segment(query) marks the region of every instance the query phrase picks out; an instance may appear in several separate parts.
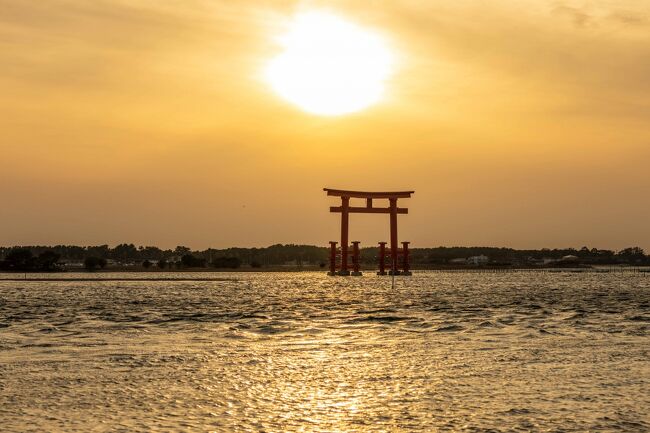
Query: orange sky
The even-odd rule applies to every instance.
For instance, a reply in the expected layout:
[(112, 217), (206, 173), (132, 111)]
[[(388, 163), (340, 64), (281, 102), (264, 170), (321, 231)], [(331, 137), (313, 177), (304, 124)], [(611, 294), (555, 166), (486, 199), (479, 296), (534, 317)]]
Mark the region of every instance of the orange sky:
[[(400, 217), (400, 237), (418, 246), (482, 245), (527, 248), (583, 246), (617, 249), (637, 244), (650, 250), (650, 169), (650, 3), (644, 0), (540, 1), (309, 1), (0, 0), (0, 244), (113, 244), (121, 242), (172, 247), (181, 243), (195, 248), (300, 243), (323, 244), (338, 236), (338, 218), (326, 211), (333, 202), (322, 193), (322, 187), (357, 189), (415, 189), (408, 216)], [(262, 78), (263, 68), (279, 52), (274, 40), (297, 11), (323, 9), (381, 33), (394, 49), (399, 60), (382, 103), (348, 116), (320, 117), (306, 113), (277, 97)], [(352, 216), (351, 236), (367, 245), (388, 238), (387, 216)]]

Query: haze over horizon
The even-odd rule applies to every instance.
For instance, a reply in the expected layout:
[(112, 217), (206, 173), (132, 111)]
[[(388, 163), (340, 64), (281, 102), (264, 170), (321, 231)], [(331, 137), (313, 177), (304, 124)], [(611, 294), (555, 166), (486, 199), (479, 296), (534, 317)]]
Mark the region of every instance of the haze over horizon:
[[(327, 211), (337, 201), (324, 195), (323, 187), (362, 190), (415, 190), (414, 197), (399, 203), (411, 211), (400, 219), (400, 240), (410, 240), (414, 246), (503, 246), (517, 248), (591, 247), (617, 249), (637, 245), (650, 250), (649, 216), (650, 170), (650, 3), (638, 0), (608, 1), (460, 1), (452, 3), (397, 1), (369, 9), (365, 1), (245, 1), (57, 0), (0, 0), (0, 155), (0, 245), (69, 244), (87, 245), (131, 243), (168, 248), (183, 244), (196, 249), (293, 243), (323, 245), (338, 237), (339, 217)], [(264, 79), (265, 66), (280, 52), (276, 40), (297, 12), (322, 9), (380, 34), (395, 55), (395, 66), (382, 99), (366, 109), (342, 116), (317, 116), (304, 111), (279, 97)], [(351, 216), (350, 234), (365, 247), (388, 238), (388, 216)]]

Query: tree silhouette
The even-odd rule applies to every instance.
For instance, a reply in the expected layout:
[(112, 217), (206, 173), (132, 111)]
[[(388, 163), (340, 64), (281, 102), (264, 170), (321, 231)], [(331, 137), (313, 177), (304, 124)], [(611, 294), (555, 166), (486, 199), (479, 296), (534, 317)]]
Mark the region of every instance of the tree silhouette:
[(37, 266), (38, 270), (46, 272), (53, 272), (61, 269), (60, 268), (58, 262), (60, 258), (60, 255), (52, 251), (47, 251), (41, 252), (36, 259)]
[(191, 254), (186, 254), (181, 257), (181, 263), (183, 267), (190, 268), (205, 267), (206, 265), (206, 261), (205, 259), (196, 257)]
[(226, 268), (235, 269), (241, 267), (241, 260), (236, 257), (220, 257), (213, 259), (211, 264), (213, 268)]
[(106, 259), (92, 256), (85, 258), (84, 263), (84, 267), (89, 271), (94, 271), (98, 269), (96, 268), (101, 268), (101, 269), (105, 268), (106, 264), (107, 264)]
[(14, 248), (8, 252), (3, 263), (3, 268), (10, 271), (29, 271), (35, 269), (35, 260), (32, 253), (29, 249), (23, 248)]

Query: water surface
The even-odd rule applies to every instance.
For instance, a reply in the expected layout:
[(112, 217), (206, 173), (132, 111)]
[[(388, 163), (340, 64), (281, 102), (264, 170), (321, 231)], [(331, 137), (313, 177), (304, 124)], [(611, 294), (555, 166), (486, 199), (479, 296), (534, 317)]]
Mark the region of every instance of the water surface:
[[(227, 281), (57, 281), (35, 282), (0, 281), (0, 427), (6, 432), (39, 431), (91, 432), (95, 431), (344, 432), (419, 431), (650, 431), (650, 277), (646, 274), (544, 273), (524, 272), (496, 274), (450, 273), (417, 273), (411, 278), (398, 278), (395, 291), (386, 277), (334, 278), (317, 273), (220, 273)], [(192, 274), (202, 279), (214, 274)], [(128, 279), (142, 274), (121, 274)]]

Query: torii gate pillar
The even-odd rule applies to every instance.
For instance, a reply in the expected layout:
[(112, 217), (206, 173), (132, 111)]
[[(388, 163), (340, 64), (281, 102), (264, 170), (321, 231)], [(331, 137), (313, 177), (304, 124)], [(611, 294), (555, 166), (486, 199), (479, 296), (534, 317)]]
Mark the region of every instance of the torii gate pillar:
[(342, 204), (341, 208), (341, 258), (340, 275), (349, 275), (348, 264), (348, 242), (349, 220), (349, 203), (350, 197), (341, 197)]
[(398, 250), (398, 244), (397, 221), (397, 198), (389, 198), (390, 208), (390, 237), (391, 259), (391, 269), (394, 270), (398, 269), (398, 260), (397, 256)]

